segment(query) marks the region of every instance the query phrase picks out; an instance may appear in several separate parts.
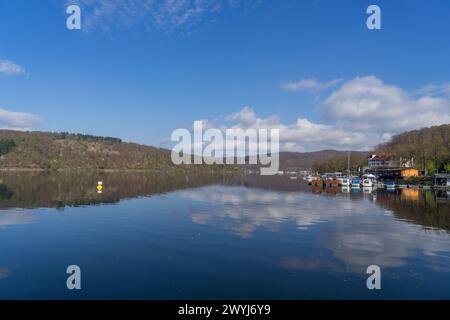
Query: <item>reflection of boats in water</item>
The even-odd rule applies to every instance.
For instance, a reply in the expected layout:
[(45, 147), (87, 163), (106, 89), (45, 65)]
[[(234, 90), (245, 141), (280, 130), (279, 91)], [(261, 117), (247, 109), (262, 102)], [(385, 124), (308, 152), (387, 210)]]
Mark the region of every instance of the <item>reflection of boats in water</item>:
[(313, 185), (311, 189), (312, 191), (312, 193), (317, 194), (321, 194), (325, 190), (322, 185), (318, 186), (320, 185)]
[(368, 194), (372, 193), (374, 190), (374, 188), (372, 187), (363, 187), (363, 193)]
[(338, 186), (327, 187), (323, 185), (313, 185), (312, 188), (312, 192), (315, 194), (322, 194), (322, 193), (334, 195), (338, 194), (341, 191)]
[(444, 191), (446, 190), (436, 190), (435, 194), (436, 196), (436, 201), (439, 203), (450, 203), (450, 190)]
[(322, 180), (312, 180), (311, 185), (316, 188), (320, 187), (323, 188), (324, 184)]
[(330, 194), (333, 194), (334, 195), (340, 192), (340, 190), (338, 186), (334, 186), (336, 187), (330, 187), (326, 188), (326, 192)]
[(347, 186), (343, 186), (341, 190), (343, 194), (344, 193), (350, 193), (350, 188)]

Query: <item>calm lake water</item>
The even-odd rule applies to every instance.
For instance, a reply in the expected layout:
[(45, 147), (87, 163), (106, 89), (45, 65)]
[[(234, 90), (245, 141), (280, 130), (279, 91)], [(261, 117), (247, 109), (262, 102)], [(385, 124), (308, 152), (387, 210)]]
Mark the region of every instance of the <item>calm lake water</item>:
[[(105, 298), (148, 299), (301, 299), (356, 298), (369, 299), (406, 298), (450, 298), (450, 194), (405, 190), (392, 192), (368, 190), (345, 192), (338, 190), (313, 190), (302, 181), (281, 177), (158, 176), (141, 174), (90, 174), (50, 175), (39, 173), (0, 173), (0, 299), (30, 298), (93, 299)], [(66, 267), (77, 264), (82, 270), (82, 290), (69, 291), (66, 286)], [(366, 286), (368, 265), (379, 265), (382, 273), (381, 290), (371, 292)], [(103, 181), (104, 192), (98, 195), (96, 188), (98, 179)]]

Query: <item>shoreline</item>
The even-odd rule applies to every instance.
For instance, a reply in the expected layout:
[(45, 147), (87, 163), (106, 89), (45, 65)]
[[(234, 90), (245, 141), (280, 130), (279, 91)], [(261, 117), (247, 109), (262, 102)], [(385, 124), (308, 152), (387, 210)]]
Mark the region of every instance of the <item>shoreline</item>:
[(171, 168), (159, 169), (106, 169), (84, 168), (72, 168), (53, 170), (49, 169), (37, 168), (0, 168), (0, 172), (42, 172), (53, 173), (76, 172), (93, 172), (114, 173), (118, 172), (151, 173), (158, 173), (160, 172), (164, 173), (191, 172), (224, 172), (224, 171), (228, 173), (239, 172), (239, 170), (223, 170), (226, 168), (209, 168), (209, 170), (204, 170), (207, 168), (201, 167), (194, 167), (191, 169), (183, 167), (169, 167)]

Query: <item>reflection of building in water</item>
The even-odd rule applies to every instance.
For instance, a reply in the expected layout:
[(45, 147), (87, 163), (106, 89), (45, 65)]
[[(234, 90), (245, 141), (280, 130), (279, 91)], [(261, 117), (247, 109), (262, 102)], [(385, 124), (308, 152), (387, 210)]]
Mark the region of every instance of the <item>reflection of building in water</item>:
[(420, 200), (419, 199), (419, 190), (417, 189), (401, 189), (401, 194), (402, 198), (409, 200), (416, 201)]

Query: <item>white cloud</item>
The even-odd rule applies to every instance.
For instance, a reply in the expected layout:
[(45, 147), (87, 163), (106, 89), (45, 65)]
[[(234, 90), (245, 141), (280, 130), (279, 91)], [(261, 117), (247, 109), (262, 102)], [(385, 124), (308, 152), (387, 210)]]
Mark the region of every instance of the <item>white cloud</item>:
[(39, 122), (39, 118), (33, 114), (27, 113), (10, 111), (0, 108), (0, 128), (4, 129), (21, 130), (27, 130), (31, 128), (35, 123)]
[(257, 119), (256, 115), (252, 108), (248, 106), (246, 106), (240, 111), (236, 113), (234, 113), (226, 117), (227, 120), (234, 120), (248, 126), (252, 125), (256, 123)]
[[(235, 129), (260, 128), (271, 129), (276, 128), (280, 130), (280, 151), (313, 151), (326, 149), (347, 150), (368, 150), (383, 142), (387, 141), (394, 135), (406, 131), (436, 125), (450, 123), (450, 100), (445, 98), (426, 95), (413, 99), (407, 92), (396, 86), (386, 84), (374, 76), (369, 76), (349, 80), (329, 95), (321, 104), (321, 110), (325, 123), (316, 122), (300, 116), (294, 123), (282, 123), (276, 115), (266, 118), (258, 117), (256, 113), (251, 107), (247, 106), (240, 111), (227, 116), (227, 120), (236, 121), (233, 125), (227, 126)], [(226, 127), (222, 126), (223, 131)]]
[(435, 125), (450, 123), (450, 101), (444, 98), (424, 96), (414, 99), (409, 96), (407, 92), (396, 86), (386, 84), (374, 76), (356, 78), (347, 82), (338, 90), (325, 100), (323, 105), (326, 118), (336, 121), (337, 125), (346, 127), (351, 130), (378, 132), (379, 134), (386, 133), (397, 133), (408, 130)]
[[(166, 31), (172, 31), (189, 28), (210, 16), (227, 8), (233, 9), (239, 5), (236, 1), (224, 0), (79, 0), (75, 1), (68, 1), (72, 4), (75, 3), (81, 6), (83, 14), (82, 30), (88, 30), (96, 28), (103, 29), (110, 29), (112, 26), (118, 29), (127, 29), (136, 25), (144, 24), (148, 27)], [(252, 0), (240, 1), (241, 5), (245, 5)]]
[(341, 79), (334, 79), (327, 82), (321, 82), (315, 78), (309, 78), (307, 79), (303, 79), (297, 82), (290, 82), (282, 84), (282, 89), (286, 91), (307, 91), (313, 93), (325, 90), (335, 86), (343, 80)]
[[(3, 227), (9, 226), (27, 224), (34, 222), (37, 218), (35, 214), (30, 212), (15, 210), (7, 210), (2, 212), (0, 216), (0, 228), (5, 228)], [(0, 279), (1, 277), (1, 268), (0, 270)]]
[(339, 128), (333, 125), (322, 124), (312, 122), (305, 118), (299, 118), (294, 124), (282, 124), (277, 116), (273, 116), (266, 118), (261, 118), (257, 117), (253, 109), (249, 107), (245, 107), (244, 109), (227, 117), (227, 119), (231, 119), (238, 122), (229, 128), (246, 130), (247, 128), (264, 129), (280, 129), (280, 149), (283, 151), (305, 151), (327, 149), (347, 149), (357, 147), (361, 149), (367, 140), (367, 136), (362, 133), (349, 131), (344, 128)]
[(443, 96), (450, 97), (450, 82), (444, 82), (446, 83), (436, 84), (429, 84), (420, 89), (417, 93), (420, 95), (439, 96)]
[(0, 74), (3, 73), (3, 74), (12, 75), (21, 75), (25, 74), (25, 69), (20, 66), (12, 61), (8, 60), (0, 60)]

